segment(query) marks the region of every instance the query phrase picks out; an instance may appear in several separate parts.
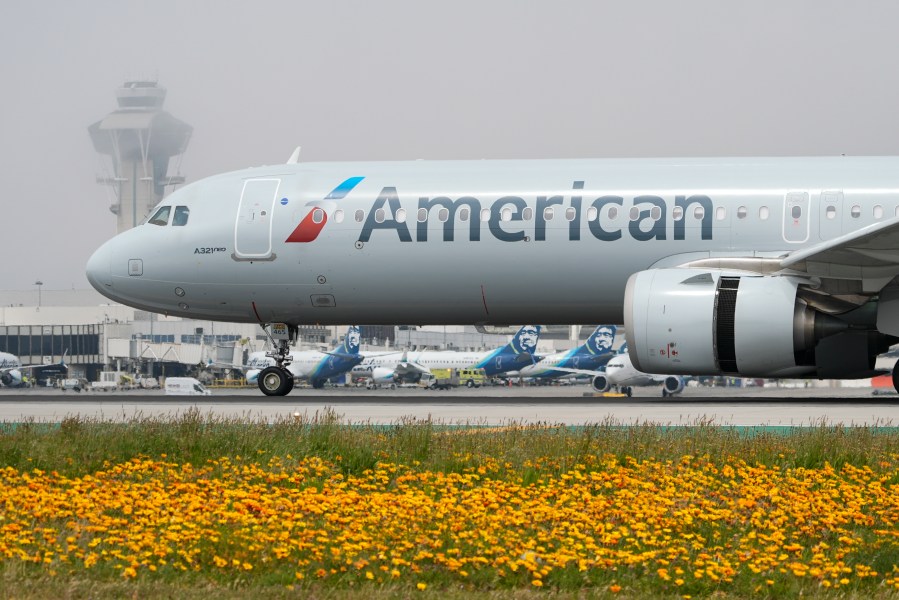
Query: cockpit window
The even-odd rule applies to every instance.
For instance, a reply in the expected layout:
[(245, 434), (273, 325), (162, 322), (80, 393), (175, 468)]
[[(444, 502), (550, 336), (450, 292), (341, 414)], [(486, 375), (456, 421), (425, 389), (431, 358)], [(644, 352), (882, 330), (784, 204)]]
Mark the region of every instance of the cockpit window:
[(176, 206), (174, 216), (172, 222), (172, 226), (185, 226), (188, 221), (190, 211), (189, 207), (185, 206)]
[(155, 214), (149, 219), (148, 223), (151, 224), (161, 226), (167, 226), (169, 218), (171, 207), (169, 206), (164, 206), (159, 208)]

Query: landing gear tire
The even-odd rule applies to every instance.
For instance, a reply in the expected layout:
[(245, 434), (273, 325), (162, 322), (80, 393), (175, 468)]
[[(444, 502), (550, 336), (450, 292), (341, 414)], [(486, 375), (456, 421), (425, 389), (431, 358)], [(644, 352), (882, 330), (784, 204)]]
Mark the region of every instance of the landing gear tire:
[(892, 371), (892, 381), (894, 389), (899, 393), (899, 362), (898, 360)]
[(292, 376), (287, 370), (272, 366), (265, 369), (261, 372), (258, 378), (258, 384), (261, 391), (268, 396), (284, 396), (288, 394), (292, 388), (293, 380)]
[(626, 395), (628, 398), (632, 397), (632, 388), (629, 386), (628, 386), (624, 388), (624, 391)]

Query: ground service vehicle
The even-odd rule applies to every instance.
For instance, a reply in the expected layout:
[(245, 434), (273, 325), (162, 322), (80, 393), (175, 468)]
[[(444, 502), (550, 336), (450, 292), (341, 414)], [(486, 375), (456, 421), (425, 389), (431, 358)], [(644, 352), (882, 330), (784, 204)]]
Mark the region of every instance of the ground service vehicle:
[(193, 395), (208, 396), (212, 393), (196, 379), (189, 377), (170, 377), (165, 379), (165, 395)]

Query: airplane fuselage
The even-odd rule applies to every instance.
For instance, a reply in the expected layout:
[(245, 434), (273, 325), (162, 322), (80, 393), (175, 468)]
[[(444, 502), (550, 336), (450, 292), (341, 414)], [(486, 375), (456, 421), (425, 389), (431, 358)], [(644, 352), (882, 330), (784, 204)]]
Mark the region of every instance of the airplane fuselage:
[(184, 225), (148, 223), (118, 235), (94, 254), (87, 269), (93, 286), (113, 299), (142, 309), (191, 318), (242, 322), (474, 324), (623, 322), (623, 290), (630, 274), (655, 267), (674, 266), (705, 258), (735, 256), (775, 257), (894, 217), (899, 209), (899, 158), (745, 159), (689, 159), (314, 163), (260, 167), (209, 178), (175, 192), (160, 204), (190, 215)]

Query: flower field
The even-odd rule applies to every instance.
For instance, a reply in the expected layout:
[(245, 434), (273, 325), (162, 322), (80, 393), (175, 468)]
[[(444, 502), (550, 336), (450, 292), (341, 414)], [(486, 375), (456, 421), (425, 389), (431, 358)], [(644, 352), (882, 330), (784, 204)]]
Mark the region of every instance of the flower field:
[(899, 586), (899, 452), (896, 432), (820, 426), (786, 434), (744, 433), (701, 425), (685, 428), (595, 426), (576, 430), (562, 427), (442, 428), (430, 423), (405, 423), (389, 428), (345, 426), (332, 417), (311, 422), (271, 424), (218, 422), (190, 415), (176, 423), (143, 422), (120, 425), (74, 421), (57, 428), (29, 425), (0, 430), (0, 565), (19, 565), (20, 578), (203, 582), (297, 591), (358, 588), (402, 590), (409, 593), (457, 590), (599, 591), (609, 595), (706, 596), (715, 592), (735, 596), (832, 595), (893, 595)]

